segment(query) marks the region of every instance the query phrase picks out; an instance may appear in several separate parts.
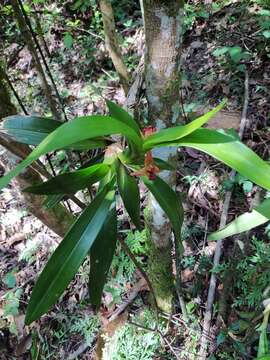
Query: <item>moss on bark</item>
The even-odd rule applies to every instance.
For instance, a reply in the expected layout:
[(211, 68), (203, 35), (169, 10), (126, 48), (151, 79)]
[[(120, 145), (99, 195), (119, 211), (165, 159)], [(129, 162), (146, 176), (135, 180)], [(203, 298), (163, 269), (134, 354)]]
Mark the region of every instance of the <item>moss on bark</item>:
[(167, 246), (158, 247), (153, 243), (152, 238), (151, 230), (152, 216), (152, 212), (149, 207), (144, 210), (145, 226), (147, 233), (146, 241), (147, 247), (148, 263), (147, 267), (148, 271), (148, 275), (154, 290), (158, 306), (161, 310), (170, 313), (172, 308), (172, 302), (174, 291), (174, 284), (172, 274), (172, 258), (171, 254), (172, 248), (171, 242), (168, 242)]

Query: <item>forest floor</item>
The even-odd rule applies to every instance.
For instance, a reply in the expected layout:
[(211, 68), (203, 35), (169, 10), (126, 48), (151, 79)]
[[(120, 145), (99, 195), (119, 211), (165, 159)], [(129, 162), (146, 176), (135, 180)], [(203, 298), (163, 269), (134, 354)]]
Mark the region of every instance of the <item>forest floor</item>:
[[(148, 330), (154, 328), (156, 319), (150, 307), (147, 287), (133, 264), (118, 246), (105, 289), (101, 313), (95, 314), (87, 302), (87, 282), (90, 261), (85, 262), (60, 300), (51, 311), (28, 328), (24, 327), (24, 314), (36, 277), (61, 239), (26, 211), (23, 200), (13, 183), (0, 194), (0, 279), (0, 359), (101, 359), (102, 347), (104, 360), (135, 359), (197, 359), (197, 355), (214, 251), (216, 243), (207, 241), (207, 234), (218, 229), (225, 192), (231, 190), (232, 194), (227, 220), (231, 221), (236, 215), (251, 209), (257, 197), (267, 196), (248, 180), (238, 175), (231, 181), (228, 168), (194, 150), (182, 150), (179, 154), (177, 189), (185, 195), (185, 223), (182, 236), (185, 244), (182, 277), (191, 323), (186, 327), (177, 306), (175, 315), (169, 319), (165, 313), (158, 326), (159, 332)], [(183, 67), (181, 97), (183, 117), (189, 120), (212, 107), (225, 97), (229, 99), (228, 106), (209, 125), (215, 128), (239, 129), (244, 100), (244, 82), (247, 73), (249, 80), (248, 116), (243, 141), (265, 159), (269, 161), (269, 135), (270, 95), (269, 91), (270, 73), (270, 12), (256, 5), (249, 6), (244, 2), (231, 1), (222, 7), (213, 8), (212, 14), (194, 5), (187, 5), (183, 53)], [(218, 281), (210, 343), (211, 359), (252, 359), (256, 357), (260, 333), (256, 329), (260, 325), (263, 308), (262, 301), (268, 297), (270, 278), (270, 229), (264, 226), (243, 236), (224, 241), (222, 262), (215, 270)], [(65, 49), (61, 40), (62, 29), (60, 20), (47, 37), (47, 41), (52, 55), (50, 65), (64, 100), (68, 117), (94, 113), (106, 113), (103, 96), (123, 105), (125, 98), (105, 51), (102, 38), (85, 39), (84, 28), (72, 28), (74, 40), (78, 34), (78, 42)], [(44, 100), (37, 86), (37, 77), (31, 65), (31, 58), (26, 48), (20, 48), (20, 44), (12, 44), (7, 49), (11, 77), (26, 107), (34, 113), (46, 115)], [(143, 55), (143, 36), (139, 12), (125, 16), (126, 25), (119, 28), (123, 39), (122, 47), (131, 71), (135, 69)], [(146, 263), (146, 232), (132, 232), (123, 213), (121, 217), (120, 232), (142, 265)], [(57, 168), (67, 161), (63, 154), (53, 154), (53, 164)], [(142, 109), (145, 103), (143, 87), (141, 91)], [(5, 154), (3, 150), (0, 154), (0, 164), (4, 162)], [(86, 54), (85, 50), (87, 41), (92, 41)], [(116, 314), (119, 307), (123, 310), (121, 314)], [(74, 23), (74, 14), (68, 14)]]

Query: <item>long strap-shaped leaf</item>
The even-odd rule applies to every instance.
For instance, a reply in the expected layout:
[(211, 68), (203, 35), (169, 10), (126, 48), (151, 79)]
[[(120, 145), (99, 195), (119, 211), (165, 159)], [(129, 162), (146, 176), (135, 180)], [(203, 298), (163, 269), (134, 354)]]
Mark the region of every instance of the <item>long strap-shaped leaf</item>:
[[(36, 146), (40, 144), (48, 135), (61, 126), (61, 123), (52, 119), (34, 116), (29, 116), (14, 115), (5, 118), (2, 126), (0, 130), (6, 133), (17, 141), (23, 143)], [(106, 142), (102, 139), (98, 139), (88, 140), (89, 139), (69, 145), (65, 148), (76, 150), (82, 150), (102, 147), (106, 147)]]
[(47, 181), (38, 185), (28, 187), (23, 191), (43, 195), (44, 194), (46, 195), (59, 194), (65, 194), (74, 193), (81, 189), (82, 189), (95, 183), (105, 176), (108, 172), (110, 168), (107, 164), (98, 164), (73, 172), (69, 173), (65, 173), (54, 177)]
[(181, 239), (181, 229), (183, 221), (183, 209), (181, 201), (177, 195), (167, 183), (157, 176), (154, 180), (150, 180), (146, 177), (142, 177), (142, 180), (153, 195), (161, 207), (168, 217), (172, 225), (176, 238), (179, 242)]
[(245, 232), (250, 230), (269, 221), (270, 219), (270, 199), (266, 199), (266, 200), (256, 207), (251, 212), (247, 212), (241, 215), (234, 220), (223, 228), (209, 235), (208, 238), (210, 240), (220, 240), (225, 238), (231, 236)]
[(79, 268), (107, 218), (109, 210), (116, 194), (112, 190), (108, 192), (107, 186), (103, 191), (100, 192), (89, 206), (85, 210), (68, 232), (49, 260), (41, 274), (33, 290), (27, 309), (25, 323), (29, 324), (45, 313), (56, 302), (70, 282)]
[(134, 119), (129, 113), (112, 101), (106, 100), (106, 103), (109, 109), (110, 114), (112, 117), (117, 119), (121, 121), (125, 124), (129, 126), (139, 135), (140, 135), (140, 129), (138, 125)]
[(34, 116), (29, 116), (13, 115), (5, 118), (1, 130), (2, 130), (9, 135), (15, 138), (15, 140), (19, 142), (24, 143), (31, 145), (38, 145), (45, 137), (56, 129), (61, 126), (61, 122), (46, 118)]
[(116, 246), (117, 234), (117, 216), (116, 211), (115, 204), (113, 204), (109, 214), (90, 251), (90, 265), (89, 286), (89, 290), (90, 300), (91, 304), (95, 306), (98, 311), (99, 306), (100, 307), (103, 289), (105, 284), (108, 272), (112, 261)]
[(117, 182), (119, 191), (125, 207), (132, 221), (139, 230), (140, 228), (140, 195), (138, 185), (134, 177), (130, 176), (127, 172), (126, 168), (119, 162), (117, 166)]
[(210, 120), (214, 115), (222, 109), (226, 103), (226, 100), (209, 112), (198, 118), (186, 125), (165, 129), (151, 135), (145, 139), (143, 147), (147, 151), (160, 144), (165, 142), (174, 141), (182, 138), (190, 134)]
[(240, 141), (238, 141), (232, 136), (220, 133), (214, 130), (204, 129), (198, 129), (191, 134), (175, 142), (165, 143), (159, 146), (184, 146), (193, 148), (204, 152), (221, 161), (258, 185), (270, 191), (270, 166), (254, 152)]
[(132, 128), (113, 118), (108, 116), (102, 116), (95, 115), (91, 116), (87, 116), (78, 118), (62, 125), (46, 137), (32, 153), (9, 173), (7, 175), (0, 179), (0, 190), (7, 185), (13, 177), (17, 176), (22, 170), (40, 157), (40, 156), (58, 149), (63, 148), (80, 141), (101, 136), (116, 134), (120, 134), (127, 137), (131, 141), (141, 150), (142, 140)]

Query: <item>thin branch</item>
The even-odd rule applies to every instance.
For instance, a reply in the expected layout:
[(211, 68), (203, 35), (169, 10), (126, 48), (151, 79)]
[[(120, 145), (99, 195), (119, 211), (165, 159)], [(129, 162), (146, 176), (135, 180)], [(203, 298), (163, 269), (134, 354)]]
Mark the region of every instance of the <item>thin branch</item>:
[[(217, 279), (216, 274), (212, 271), (208, 293), (206, 308), (204, 318), (202, 335), (200, 345), (199, 355), (198, 359), (203, 360), (207, 359), (207, 350), (208, 346), (210, 329), (212, 317), (212, 309), (214, 301)], [(245, 76), (245, 84), (244, 101), (239, 132), (240, 139), (242, 140), (247, 120), (247, 112), (249, 100), (249, 78), (247, 70)], [(223, 228), (226, 224), (229, 207), (232, 194), (232, 190), (226, 192), (220, 223), (219, 229)], [(215, 268), (219, 265), (222, 251), (223, 240), (217, 240), (216, 247), (214, 257), (213, 268)], [(230, 175), (230, 179), (233, 180), (236, 175), (236, 171), (233, 170)]]
[(180, 251), (178, 241), (175, 237), (174, 234), (172, 238), (175, 252), (175, 256), (176, 276), (176, 291), (180, 307), (182, 312), (182, 316), (184, 321), (188, 321), (189, 317), (188, 316), (187, 310), (183, 295), (183, 290), (181, 276), (181, 266)]
[(146, 282), (144, 278), (141, 278), (138, 282), (131, 290), (129, 294), (127, 299), (113, 312), (109, 318), (109, 320), (110, 322), (115, 320), (130, 304), (134, 301), (141, 290), (143, 289), (146, 284)]
[(5, 79), (13, 94), (21, 108), (25, 115), (28, 115), (27, 111), (18, 94), (12, 83), (9, 78), (7, 74), (5, 72), (4, 77), (5, 75)]
[(63, 103), (62, 99), (60, 95), (57, 87), (49, 67), (47, 62), (40, 45), (34, 30), (27, 14), (24, 9), (23, 4), (21, 0), (17, 0), (21, 9), (23, 16), (31, 34), (35, 44), (39, 52), (45, 67), (47, 73), (50, 79), (54, 89), (62, 111), (66, 122), (68, 120)]

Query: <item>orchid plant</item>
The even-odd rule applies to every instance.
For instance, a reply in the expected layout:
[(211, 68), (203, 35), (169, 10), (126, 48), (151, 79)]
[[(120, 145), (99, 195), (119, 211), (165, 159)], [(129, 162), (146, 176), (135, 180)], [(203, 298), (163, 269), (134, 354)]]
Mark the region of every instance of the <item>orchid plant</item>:
[[(176, 193), (158, 174), (164, 170), (174, 171), (170, 164), (152, 156), (152, 150), (157, 147), (177, 146), (194, 148), (212, 156), (232, 168), (264, 189), (270, 190), (270, 166), (240, 141), (235, 133), (201, 128), (208, 121), (224, 106), (225, 101), (206, 114), (185, 125), (156, 131), (153, 127), (141, 131), (135, 120), (124, 110), (113, 102), (107, 101), (110, 116), (95, 115), (79, 117), (67, 123), (62, 124), (49, 118), (16, 115), (5, 118), (1, 131), (20, 142), (35, 146), (34, 150), (9, 173), (0, 180), (0, 190), (25, 168), (45, 154), (62, 149), (86, 150), (99, 148), (103, 149), (102, 154), (75, 171), (61, 174), (35, 186), (28, 187), (24, 191), (40, 195), (57, 196), (59, 202), (67, 194), (73, 194), (98, 182), (98, 188), (95, 197), (76, 220), (50, 258), (35, 284), (26, 312), (25, 324), (30, 324), (49, 310), (58, 300), (78, 270), (85, 258), (90, 254), (89, 294), (91, 303), (99, 308), (101, 302), (103, 289), (117, 243), (117, 222), (116, 195), (120, 196), (133, 224), (139, 229), (141, 224), (139, 181), (142, 181), (153, 195), (170, 220), (176, 240), (181, 244), (181, 230), (183, 219), (183, 210), (181, 202)], [(269, 219), (269, 199), (266, 208), (264, 203), (260, 209), (256, 209), (256, 214), (263, 214), (264, 219)], [(115, 141), (111, 136), (116, 134), (122, 136), (126, 142)], [(218, 238), (217, 234), (211, 237)]]

